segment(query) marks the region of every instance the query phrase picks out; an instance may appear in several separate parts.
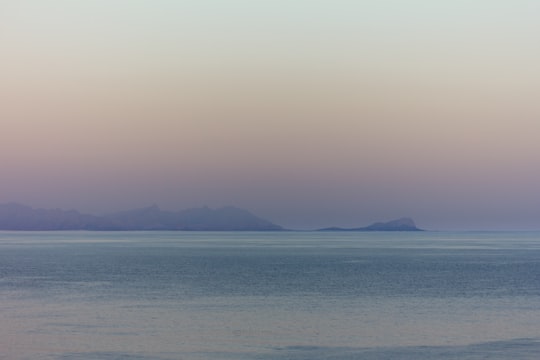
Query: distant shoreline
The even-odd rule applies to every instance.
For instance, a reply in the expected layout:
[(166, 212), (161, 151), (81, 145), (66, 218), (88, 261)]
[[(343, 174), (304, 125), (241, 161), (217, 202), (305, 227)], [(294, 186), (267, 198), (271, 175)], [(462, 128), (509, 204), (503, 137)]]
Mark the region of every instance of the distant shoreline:
[(424, 230), (417, 227), (411, 218), (402, 218), (385, 222), (377, 222), (365, 227), (347, 228), (332, 227), (319, 229), (301, 230), (287, 229), (270, 221), (257, 216), (247, 210), (230, 206), (214, 209), (206, 207), (188, 209), (176, 211), (168, 211), (162, 210), (156, 205), (99, 216), (81, 213), (76, 210), (48, 209), (37, 209), (16, 203), (0, 204), (0, 230), (11, 231), (187, 231), (191, 232), (202, 231), (236, 231), (240, 232), (257, 231), (265, 232), (288, 231), (343, 232), (363, 232), (392, 231), (415, 232)]

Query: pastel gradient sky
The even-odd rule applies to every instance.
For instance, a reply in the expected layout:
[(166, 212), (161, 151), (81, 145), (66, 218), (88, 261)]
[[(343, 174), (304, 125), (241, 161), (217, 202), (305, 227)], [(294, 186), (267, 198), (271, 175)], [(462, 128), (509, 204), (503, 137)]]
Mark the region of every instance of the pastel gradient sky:
[(419, 226), (431, 229), (540, 229), (540, 1), (536, 0), (354, 0), (0, 0), (0, 202), (15, 201), (37, 207), (73, 209), (98, 213), (157, 204), (166, 209), (207, 206), (237, 205), (289, 228), (356, 226), (403, 216), (413, 217)]

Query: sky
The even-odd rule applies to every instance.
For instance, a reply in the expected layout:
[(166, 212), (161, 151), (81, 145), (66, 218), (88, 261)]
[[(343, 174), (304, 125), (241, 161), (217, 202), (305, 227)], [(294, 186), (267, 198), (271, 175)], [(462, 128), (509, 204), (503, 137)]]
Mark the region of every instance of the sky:
[(228, 205), (240, 206), (287, 228), (305, 229), (332, 226), (360, 226), (405, 216), (412, 217), (421, 228), (443, 230), (540, 230), (540, 40), (540, 2), (536, 0), (175, 0), (0, 0), (0, 202), (17, 202), (36, 207), (74, 209), (97, 214), (155, 204), (171, 210), (203, 206), (218, 207)]

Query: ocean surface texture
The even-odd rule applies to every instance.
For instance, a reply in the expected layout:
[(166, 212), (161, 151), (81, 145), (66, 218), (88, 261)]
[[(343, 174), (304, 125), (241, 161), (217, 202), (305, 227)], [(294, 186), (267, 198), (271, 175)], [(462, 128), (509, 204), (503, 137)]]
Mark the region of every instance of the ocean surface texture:
[(479, 359), (540, 359), (540, 233), (340, 233), (290, 232), (235, 233), (231, 232), (0, 232), (0, 359), (19, 360), (41, 359), (204, 360), (226, 360)]

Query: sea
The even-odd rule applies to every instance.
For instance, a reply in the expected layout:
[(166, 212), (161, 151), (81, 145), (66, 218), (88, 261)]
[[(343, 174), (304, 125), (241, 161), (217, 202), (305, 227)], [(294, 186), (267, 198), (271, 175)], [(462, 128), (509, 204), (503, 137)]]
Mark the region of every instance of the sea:
[(456, 359), (540, 359), (540, 232), (97, 232), (60, 232), (0, 232), (0, 359), (13, 360), (119, 359), (124, 360), (252, 360)]

